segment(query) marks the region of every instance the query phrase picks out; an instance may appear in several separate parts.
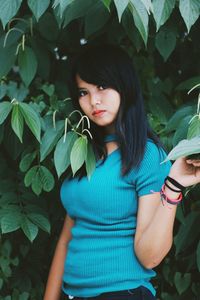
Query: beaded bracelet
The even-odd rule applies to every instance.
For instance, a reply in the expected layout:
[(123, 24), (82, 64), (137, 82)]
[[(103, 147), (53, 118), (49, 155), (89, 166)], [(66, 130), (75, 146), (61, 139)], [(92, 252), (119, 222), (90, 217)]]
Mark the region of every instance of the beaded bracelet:
[(168, 197), (165, 193), (165, 184), (163, 184), (163, 185), (160, 192), (162, 204), (164, 205), (164, 202), (162, 201), (165, 201), (170, 204), (174, 205), (178, 205), (182, 200), (183, 197), (181, 192), (179, 196), (177, 199), (172, 199)]

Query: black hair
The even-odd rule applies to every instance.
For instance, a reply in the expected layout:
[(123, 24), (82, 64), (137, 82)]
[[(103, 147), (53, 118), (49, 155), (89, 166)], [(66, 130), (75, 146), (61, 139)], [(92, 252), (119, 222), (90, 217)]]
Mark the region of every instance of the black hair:
[[(146, 114), (144, 108), (144, 103), (140, 85), (131, 59), (127, 53), (123, 49), (118, 46), (108, 44), (104, 45), (87, 46), (79, 56), (72, 60), (68, 81), (68, 85), (74, 106), (78, 109), (81, 110), (78, 99), (78, 90), (76, 80), (76, 76), (79, 75), (81, 79), (91, 84), (98, 85), (103, 85), (112, 88), (120, 93), (121, 99), (119, 111), (115, 123), (115, 131), (121, 153), (122, 163), (122, 175), (126, 175), (133, 167), (138, 167), (143, 158), (148, 137), (157, 145), (161, 145), (158, 138), (149, 127)], [(91, 133), (93, 137), (92, 144), (97, 158), (106, 157), (105, 145), (102, 134), (102, 129), (92, 122), (91, 123)]]

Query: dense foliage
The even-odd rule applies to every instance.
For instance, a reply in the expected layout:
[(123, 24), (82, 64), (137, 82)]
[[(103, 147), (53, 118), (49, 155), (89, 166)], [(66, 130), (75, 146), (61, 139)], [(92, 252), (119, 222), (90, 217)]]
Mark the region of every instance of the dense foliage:
[[(67, 0), (0, 0), (0, 79), (0, 208), (0, 300), (41, 300), (48, 272), (49, 265), (64, 216), (59, 200), (59, 186), (65, 176), (71, 172), (75, 173), (84, 163), (89, 177), (94, 167), (94, 159), (90, 144), (89, 125), (86, 118), (73, 111), (66, 84), (67, 66), (68, 57), (78, 52), (85, 43), (96, 43), (109, 42), (119, 44), (127, 50), (132, 58), (140, 77), (150, 124), (161, 138), (167, 150), (171, 150), (180, 140), (194, 138), (200, 134), (199, 104), (197, 108), (198, 87), (187, 96), (187, 91), (200, 82), (200, 62), (199, 25), (200, 4), (198, 0)], [(175, 237), (173, 249), (158, 269), (158, 275), (154, 281), (159, 299), (168, 300), (200, 299), (199, 273), (200, 269), (200, 209), (199, 186), (187, 192), (184, 203), (184, 210), (179, 207), (174, 232)], [(199, 153), (199, 138), (189, 143), (196, 150), (190, 153)]]

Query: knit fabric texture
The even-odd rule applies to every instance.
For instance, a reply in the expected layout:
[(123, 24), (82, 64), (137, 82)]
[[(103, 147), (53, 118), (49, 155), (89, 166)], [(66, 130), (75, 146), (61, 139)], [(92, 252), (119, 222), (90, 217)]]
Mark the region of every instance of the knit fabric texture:
[(136, 256), (134, 250), (134, 238), (137, 220), (138, 197), (145, 195), (152, 194), (152, 192), (159, 192), (166, 176), (168, 175), (171, 164), (170, 162), (159, 164), (165, 159), (166, 155), (164, 151), (156, 146), (152, 141), (148, 140), (144, 156), (139, 168), (132, 169), (129, 174), (123, 177), (121, 175), (121, 157), (119, 149), (113, 151), (107, 158), (103, 164), (100, 159), (96, 164), (96, 168), (90, 179), (84, 177), (81, 179), (76, 178), (64, 181), (61, 188), (61, 201), (69, 216), (75, 220), (75, 224), (72, 230), (72, 238), (69, 243), (65, 262), (63, 280), (63, 290), (66, 294), (79, 297), (92, 297), (107, 292), (136, 288), (141, 285), (147, 287), (155, 296), (155, 291), (149, 280), (156, 274), (153, 270), (146, 269), (141, 265)]

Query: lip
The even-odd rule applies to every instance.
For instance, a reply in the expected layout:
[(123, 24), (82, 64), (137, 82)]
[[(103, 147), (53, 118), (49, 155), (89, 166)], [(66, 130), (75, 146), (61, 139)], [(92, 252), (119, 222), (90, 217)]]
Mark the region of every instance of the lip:
[(105, 114), (106, 110), (96, 110), (92, 112), (92, 115), (95, 116), (101, 116), (104, 112)]

